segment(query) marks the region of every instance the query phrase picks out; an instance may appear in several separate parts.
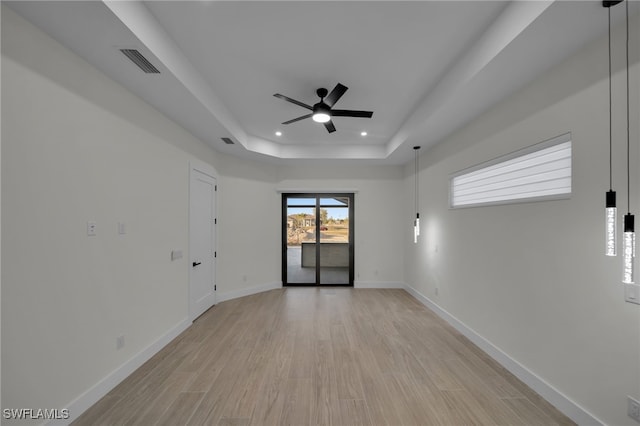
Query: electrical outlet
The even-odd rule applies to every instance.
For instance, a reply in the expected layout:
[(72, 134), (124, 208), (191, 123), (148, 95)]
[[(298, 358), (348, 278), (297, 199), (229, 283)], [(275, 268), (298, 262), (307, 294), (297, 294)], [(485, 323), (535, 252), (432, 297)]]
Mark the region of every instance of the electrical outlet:
[(116, 349), (119, 350), (123, 348), (125, 344), (125, 336), (123, 335), (116, 337)]
[(97, 230), (97, 223), (94, 221), (88, 221), (87, 224), (87, 236), (96, 236)]
[(629, 396), (628, 397), (628, 416), (640, 423), (640, 402)]

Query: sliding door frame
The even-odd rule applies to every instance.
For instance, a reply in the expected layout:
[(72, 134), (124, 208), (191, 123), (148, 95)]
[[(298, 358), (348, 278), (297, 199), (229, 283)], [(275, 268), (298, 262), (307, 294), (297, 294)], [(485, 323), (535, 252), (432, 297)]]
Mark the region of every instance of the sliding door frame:
[[(354, 232), (355, 228), (354, 205), (355, 193), (317, 193), (313, 192), (305, 193), (282, 193), (282, 263), (282, 280), (283, 286), (344, 286), (353, 287), (354, 283)], [(320, 284), (321, 277), (320, 274), (321, 269), (320, 254), (321, 235), (320, 212), (321, 207), (320, 200), (323, 198), (335, 198), (348, 198), (349, 202), (348, 210), (349, 212), (349, 241), (348, 245), (349, 259), (349, 282), (338, 284)], [(287, 234), (288, 198), (315, 198), (315, 215), (316, 219), (315, 234), (315, 242), (316, 246), (315, 253), (315, 283), (289, 283), (287, 280), (288, 275), (287, 266)]]

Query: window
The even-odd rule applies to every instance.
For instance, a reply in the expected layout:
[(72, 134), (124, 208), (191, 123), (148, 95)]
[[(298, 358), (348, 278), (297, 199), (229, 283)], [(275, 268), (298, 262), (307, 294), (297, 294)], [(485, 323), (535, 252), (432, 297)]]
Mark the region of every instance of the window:
[(453, 174), (450, 180), (450, 206), (454, 208), (486, 205), (569, 198), (571, 193), (572, 148), (571, 134), (568, 133), (524, 149), (478, 165)]

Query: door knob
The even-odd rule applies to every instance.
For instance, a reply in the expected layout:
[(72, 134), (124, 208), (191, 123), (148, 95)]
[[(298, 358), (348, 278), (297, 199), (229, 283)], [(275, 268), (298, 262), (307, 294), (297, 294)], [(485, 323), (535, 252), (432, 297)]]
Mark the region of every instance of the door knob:
[(201, 264), (201, 262), (194, 262), (193, 261), (192, 266), (195, 267)]

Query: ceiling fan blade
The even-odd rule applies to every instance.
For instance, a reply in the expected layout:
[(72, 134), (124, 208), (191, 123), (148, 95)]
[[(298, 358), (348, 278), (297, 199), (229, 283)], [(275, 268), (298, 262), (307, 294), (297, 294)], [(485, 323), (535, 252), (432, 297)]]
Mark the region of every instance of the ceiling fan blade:
[(328, 96), (324, 98), (324, 103), (330, 107), (332, 107), (344, 94), (348, 89), (347, 87), (339, 83), (338, 83)]
[(310, 110), (314, 109), (310, 106), (301, 102), (288, 97), (278, 93), (273, 95), (276, 97), (284, 100), (302, 107)]
[(325, 123), (324, 124), (328, 132), (331, 133), (336, 131), (336, 129), (332, 121), (331, 120)]
[(373, 114), (373, 112), (371, 111), (348, 110), (347, 110), (331, 110), (331, 115), (334, 116), (350, 117), (371, 118)]
[(308, 118), (312, 117), (312, 114), (306, 114), (308, 115), (301, 116), (288, 121), (286, 121), (280, 124), (286, 125)]

